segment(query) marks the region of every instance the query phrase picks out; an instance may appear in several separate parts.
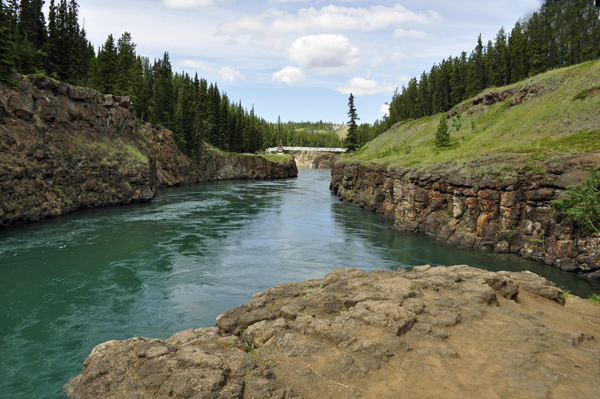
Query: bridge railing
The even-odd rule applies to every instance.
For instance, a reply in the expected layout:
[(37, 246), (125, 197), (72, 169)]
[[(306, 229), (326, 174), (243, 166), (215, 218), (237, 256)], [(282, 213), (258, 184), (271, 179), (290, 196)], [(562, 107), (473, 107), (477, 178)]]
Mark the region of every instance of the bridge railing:
[[(285, 147), (284, 145), (283, 150), (286, 151), (306, 151), (329, 152), (337, 152), (341, 153), (347, 151), (347, 149), (343, 148), (333, 148), (311, 147)], [(281, 148), (277, 147), (266, 148), (265, 152), (276, 152)]]

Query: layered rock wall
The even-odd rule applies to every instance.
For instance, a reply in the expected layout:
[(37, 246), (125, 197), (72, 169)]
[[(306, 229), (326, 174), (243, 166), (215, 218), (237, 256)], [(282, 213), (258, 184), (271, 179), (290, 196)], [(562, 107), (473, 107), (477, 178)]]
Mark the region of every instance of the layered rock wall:
[(332, 179), (330, 187), (343, 200), (351, 201), (395, 221), (393, 228), (397, 230), (426, 233), (447, 244), (484, 249), (502, 253), (513, 253), (554, 266), (566, 271), (579, 272), (593, 279), (600, 279), (600, 234), (584, 234), (573, 223), (558, 219), (550, 202), (563, 197), (566, 186), (578, 184), (587, 177), (586, 167), (597, 167), (600, 163), (600, 156), (590, 154), (553, 167), (547, 166), (537, 174), (525, 169), (519, 177), (503, 180), (491, 175), (483, 175), (468, 177), (458, 173), (443, 174), (412, 170), (405, 168), (387, 168), (379, 166), (363, 166), (357, 163), (339, 164), (332, 167)]
[(42, 76), (25, 76), (17, 75), (18, 85), (14, 87), (0, 86), (0, 227), (34, 221), (67, 213), (85, 207), (97, 207), (152, 200), (158, 187), (218, 179), (259, 178), (279, 178), (297, 176), (297, 168), (293, 162), (275, 163), (256, 156), (229, 156), (203, 143), (197, 159), (192, 160), (179, 151), (170, 131), (146, 124), (138, 125), (133, 114), (131, 100), (127, 97), (103, 95), (91, 89), (71, 86)]

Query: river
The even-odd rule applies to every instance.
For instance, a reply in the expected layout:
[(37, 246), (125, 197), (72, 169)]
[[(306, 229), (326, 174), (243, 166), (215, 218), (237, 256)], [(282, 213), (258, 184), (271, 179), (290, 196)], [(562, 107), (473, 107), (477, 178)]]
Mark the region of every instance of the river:
[(584, 297), (600, 292), (600, 286), (554, 268), (514, 256), (446, 246), (425, 235), (395, 232), (387, 229), (392, 223), (354, 205), (340, 202), (328, 189), (330, 170), (301, 169), (298, 179), (214, 182), (160, 190), (153, 202), (126, 206), (86, 210), (33, 224), (0, 230), (0, 398), (60, 398), (63, 384), (80, 372), (83, 360), (97, 344), (109, 340), (141, 336), (165, 339), (182, 329), (214, 326), (216, 316), (251, 299), (252, 295), (280, 283), (323, 277), (331, 268), (357, 267), (365, 270), (402, 268), (425, 264), (438, 265), (466, 264), (491, 270), (531, 270)]

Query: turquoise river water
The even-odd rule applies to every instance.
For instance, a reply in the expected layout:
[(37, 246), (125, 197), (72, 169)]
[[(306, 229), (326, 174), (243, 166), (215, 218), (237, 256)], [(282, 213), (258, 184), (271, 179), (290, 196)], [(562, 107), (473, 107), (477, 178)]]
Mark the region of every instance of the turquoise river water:
[(215, 182), (161, 190), (151, 203), (87, 210), (33, 224), (0, 230), (0, 398), (61, 398), (63, 384), (81, 371), (81, 364), (94, 346), (104, 341), (142, 336), (164, 339), (183, 329), (214, 326), (216, 316), (251, 299), (252, 295), (280, 283), (322, 277), (333, 268), (358, 267), (365, 270), (405, 268), (423, 264), (442, 265), (466, 264), (491, 270), (532, 270), (584, 297), (600, 292), (600, 286), (554, 268), (514, 256), (446, 246), (425, 235), (395, 232), (387, 229), (391, 223), (354, 205), (340, 202), (328, 189), (330, 179), (329, 170), (300, 170), (299, 178), (284, 180)]

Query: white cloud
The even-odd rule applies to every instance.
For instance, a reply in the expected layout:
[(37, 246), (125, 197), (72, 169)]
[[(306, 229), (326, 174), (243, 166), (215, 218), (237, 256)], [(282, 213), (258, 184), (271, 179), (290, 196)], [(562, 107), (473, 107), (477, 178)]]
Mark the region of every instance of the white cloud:
[(266, 27), (264, 23), (258, 18), (253, 16), (245, 15), (233, 21), (227, 21), (220, 25), (219, 28), (220, 32), (225, 34), (236, 35), (238, 31), (250, 34), (266, 31)]
[(389, 115), (389, 109), (390, 105), (387, 103), (381, 105), (379, 112), (380, 110), (381, 117), (383, 117)]
[[(396, 28), (400, 25), (412, 23), (429, 25), (442, 19), (436, 11), (414, 12), (398, 4), (391, 7), (381, 6), (373, 6), (366, 8), (360, 8), (330, 5), (317, 9), (313, 7), (300, 9), (296, 14), (272, 10), (256, 15), (248, 15), (221, 24), (220, 29), (221, 33), (232, 35), (254, 34), (259, 23), (270, 24), (269, 30), (271, 35), (292, 34), (299, 34), (316, 31), (324, 32), (367, 31), (375, 31)], [(171, 1), (193, 1), (191, 0), (167, 0)], [(248, 21), (243, 23), (244, 18)], [(252, 24), (247, 22), (253, 20)]]
[(412, 39), (425, 40), (431, 38), (435, 38), (435, 35), (431, 35), (426, 32), (422, 30), (407, 30), (400, 28), (395, 29), (393, 33), (394, 37), (401, 38)]
[(193, 60), (189, 59), (187, 60), (183, 60), (181, 61), (181, 65), (192, 68), (197, 69), (199, 69), (207, 71), (211, 71), (212, 69), (208, 64), (203, 61), (199, 60)]
[(226, 81), (233, 82), (240, 79), (245, 79), (245, 76), (243, 75), (238, 71), (228, 67), (223, 67), (218, 72), (222, 79)]
[(296, 40), (292, 45), (289, 51), (290, 55), (290, 60), (297, 62), (302, 69), (314, 69), (330, 73), (345, 71), (349, 69), (359, 61), (359, 52), (358, 48), (351, 45), (349, 39), (342, 35), (329, 34), (325, 35), (315, 35), (303, 37)]
[(212, 5), (216, 1), (212, 0), (163, 0), (163, 2), (167, 7), (174, 8), (178, 8), (182, 9), (193, 8)]
[(286, 83), (291, 86), (300, 81), (306, 78), (306, 76), (303, 71), (299, 68), (290, 66), (287, 66), (281, 70), (274, 73), (272, 77), (272, 81), (275, 81), (279, 83)]
[(439, 18), (437, 13), (430, 11), (426, 13), (411, 11), (398, 4), (391, 7), (379, 6), (372, 6), (368, 8), (349, 8), (342, 6), (329, 5), (318, 10), (312, 7), (307, 9), (300, 9), (296, 15), (286, 15), (275, 20), (272, 24), (273, 32), (282, 33), (292, 32), (297, 33), (315, 30), (328, 32), (359, 31), (373, 31), (386, 29), (401, 24), (411, 23), (430, 24)]
[(350, 80), (346, 86), (336, 88), (335, 90), (343, 94), (349, 94), (351, 93), (356, 96), (371, 95), (380, 93), (385, 92), (392, 92), (394, 88), (388, 85), (382, 86), (378, 85), (376, 81), (357, 77)]

